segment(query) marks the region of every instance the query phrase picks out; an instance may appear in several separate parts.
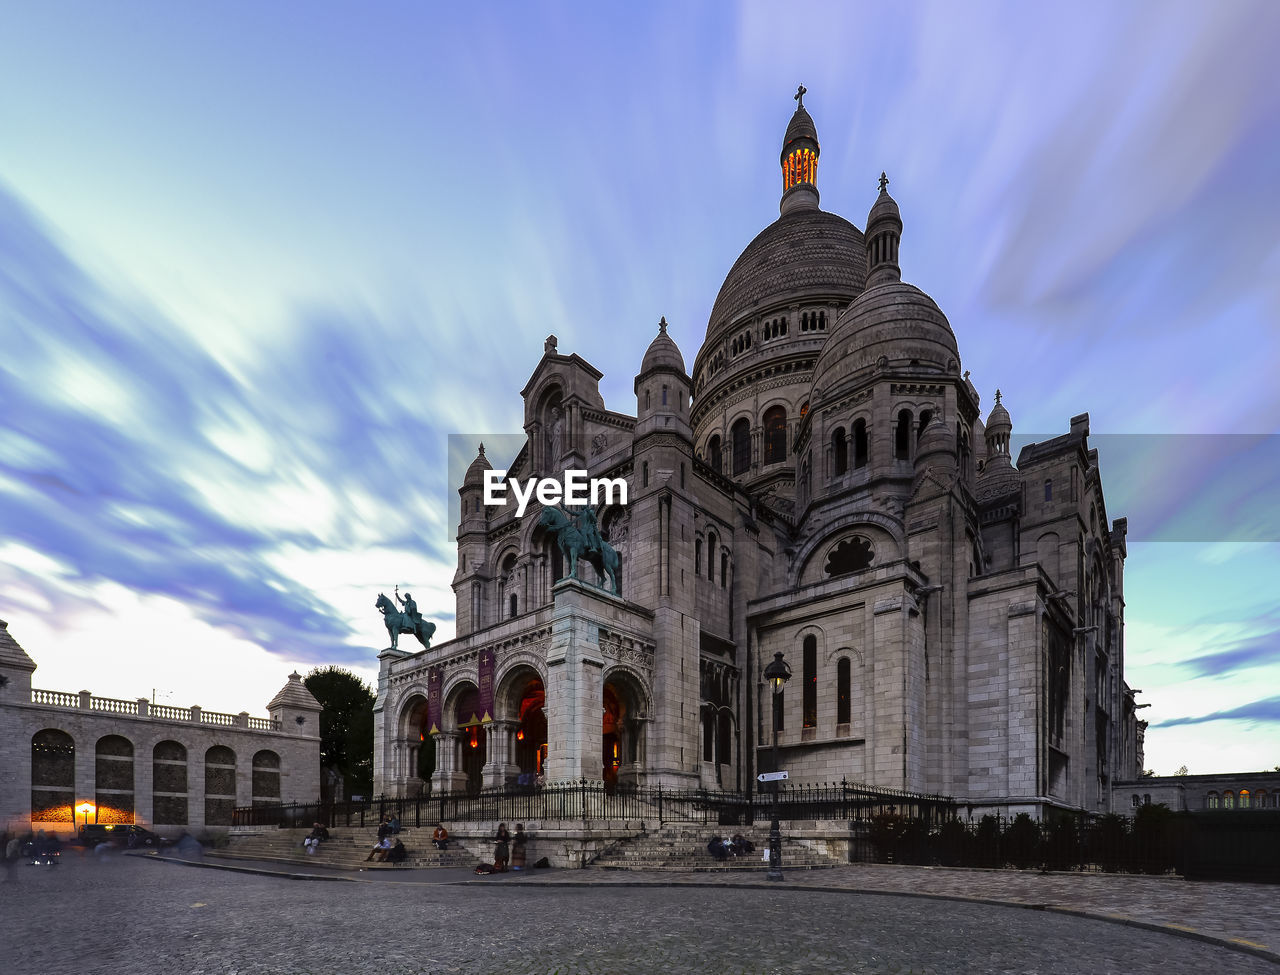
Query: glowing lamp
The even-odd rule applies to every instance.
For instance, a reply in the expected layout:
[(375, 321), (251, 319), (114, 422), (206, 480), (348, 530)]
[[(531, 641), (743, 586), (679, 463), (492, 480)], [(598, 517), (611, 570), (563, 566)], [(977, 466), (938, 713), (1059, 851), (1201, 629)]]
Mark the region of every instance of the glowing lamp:
[(517, 741), (523, 741), (525, 736), (523, 729), (518, 729), (516, 736)]

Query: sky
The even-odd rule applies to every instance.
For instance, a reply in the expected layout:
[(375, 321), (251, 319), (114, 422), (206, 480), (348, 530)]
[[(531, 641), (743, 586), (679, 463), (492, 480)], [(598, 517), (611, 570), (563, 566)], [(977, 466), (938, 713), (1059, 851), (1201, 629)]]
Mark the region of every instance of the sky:
[(373, 604), (378, 592), (409, 588), (443, 640), (454, 634), (447, 448), (449, 434), (520, 431), (523, 387), (551, 334), (602, 370), (607, 405), (634, 413), (633, 375), (662, 315), (691, 365), (719, 286), (738, 252), (778, 214), (780, 143), (801, 82), (821, 140), (821, 205), (863, 226), (883, 169), (903, 213), (902, 272), (945, 310), (987, 410), (1000, 387), (1020, 444), (1065, 433), (1072, 415), (1089, 411), (1111, 518), (1130, 520), (1125, 584), (1127, 679), (1148, 705), (1147, 766), (1161, 773), (1258, 770), (1280, 765), (1280, 206), (1280, 89), (1273, 72), (1280, 6), (1270, 2), (788, 4), (52, 3), (14, 7), (0, 40), (0, 616), (38, 664), (33, 686), (259, 715), (291, 670), (338, 664), (372, 680), (386, 635)]

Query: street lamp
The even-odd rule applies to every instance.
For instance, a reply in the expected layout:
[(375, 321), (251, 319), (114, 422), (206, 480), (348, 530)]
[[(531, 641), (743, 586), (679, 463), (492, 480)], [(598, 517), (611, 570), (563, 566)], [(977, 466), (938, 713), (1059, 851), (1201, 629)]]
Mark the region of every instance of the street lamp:
[[(778, 729), (779, 699), (783, 686), (791, 675), (791, 667), (784, 661), (782, 652), (776, 652), (773, 661), (768, 664), (764, 671), (764, 677), (772, 686), (773, 693), (772, 704), (773, 743), (772, 748), (774, 772), (779, 771), (778, 745)], [(772, 811), (769, 838), (769, 867), (766, 879), (772, 881), (781, 881), (783, 877), (781, 866), (781, 843), (778, 799), (779, 781), (773, 780)]]

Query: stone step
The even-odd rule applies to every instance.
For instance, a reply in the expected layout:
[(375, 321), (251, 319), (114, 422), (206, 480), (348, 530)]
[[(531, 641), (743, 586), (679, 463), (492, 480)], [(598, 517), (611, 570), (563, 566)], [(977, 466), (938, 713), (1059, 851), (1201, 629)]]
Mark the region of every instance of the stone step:
[[(644, 871), (693, 872), (760, 871), (769, 868), (762, 854), (768, 847), (767, 830), (753, 828), (733, 830), (728, 833), (700, 825), (667, 825), (656, 831), (624, 839), (609, 847), (593, 860), (591, 866), (599, 869)], [(783, 839), (782, 860), (784, 869), (800, 870), (829, 868), (837, 865), (837, 861), (811, 848)], [(742, 857), (721, 861), (715, 860), (705, 848), (710, 835), (730, 836), (738, 832), (755, 845), (755, 851)]]

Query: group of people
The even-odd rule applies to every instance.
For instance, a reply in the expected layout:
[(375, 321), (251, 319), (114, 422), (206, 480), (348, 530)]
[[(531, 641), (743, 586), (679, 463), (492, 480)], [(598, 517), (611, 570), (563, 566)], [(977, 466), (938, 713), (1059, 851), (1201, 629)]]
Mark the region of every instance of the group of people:
[(509, 832), (505, 823), (500, 823), (495, 838), (495, 848), (492, 872), (504, 872), (509, 869), (518, 871), (526, 868), (528, 836), (522, 824), (518, 823), (514, 835)]
[(713, 836), (707, 844), (708, 851), (717, 861), (725, 861), (733, 857), (742, 857), (755, 851), (755, 845), (739, 833), (733, 835), (731, 839), (726, 841), (720, 836)]
[(400, 831), (401, 827), (398, 816), (384, 814), (381, 818), (377, 831), (378, 841), (369, 854), (365, 861), (379, 862), (400, 863), (407, 859), (407, 851), (402, 842), (397, 835)]
[(330, 836), (328, 829), (319, 822), (314, 822), (312, 831), (304, 838), (303, 843), (305, 849), (308, 855), (314, 855), (317, 851), (321, 842), (329, 840)]

